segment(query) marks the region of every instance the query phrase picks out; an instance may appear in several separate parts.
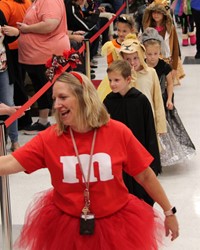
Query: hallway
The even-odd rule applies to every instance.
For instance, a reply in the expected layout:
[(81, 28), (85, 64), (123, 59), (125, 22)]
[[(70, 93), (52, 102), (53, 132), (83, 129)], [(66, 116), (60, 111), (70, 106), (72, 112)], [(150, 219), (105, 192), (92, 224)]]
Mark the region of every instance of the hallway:
[[(177, 209), (177, 215), (180, 225), (180, 236), (174, 243), (167, 243), (167, 246), (162, 249), (175, 250), (200, 250), (200, 165), (200, 84), (200, 64), (190, 65), (184, 65), (186, 76), (181, 82), (181, 86), (176, 86), (174, 90), (175, 96), (175, 105), (186, 129), (196, 147), (196, 156), (191, 160), (181, 164), (163, 168), (163, 173), (158, 177), (168, 195), (173, 205), (175, 205)], [(34, 194), (50, 187), (49, 173), (45, 170), (41, 170), (29, 176), (23, 173), (13, 175), (9, 177), (10, 185), (13, 232), (13, 239), (16, 238), (22, 225), (26, 209), (33, 198)], [(96, 71), (97, 79), (102, 79), (105, 74), (105, 58), (97, 57), (99, 64), (98, 68)], [(195, 53), (195, 47), (189, 47), (181, 47), (182, 55), (182, 60), (186, 56), (193, 56)], [(32, 137), (24, 135), (20, 131), (20, 144), (22, 145), (27, 141)], [(1, 229), (0, 232), (0, 250), (2, 245), (2, 240)]]

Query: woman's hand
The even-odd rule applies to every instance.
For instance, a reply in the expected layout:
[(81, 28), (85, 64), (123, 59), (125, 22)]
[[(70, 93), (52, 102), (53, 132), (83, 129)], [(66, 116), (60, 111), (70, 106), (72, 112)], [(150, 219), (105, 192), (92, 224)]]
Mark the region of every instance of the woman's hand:
[(75, 32), (74, 30), (73, 35), (83, 35), (87, 32), (80, 30), (76, 31)]
[(106, 12), (105, 7), (101, 6), (99, 6), (98, 9), (100, 12)]
[[(155, 174), (151, 168), (148, 168), (141, 172), (135, 176), (134, 176), (136, 180), (137, 181), (143, 186), (147, 193), (151, 196), (154, 201), (158, 203), (163, 210), (164, 211), (168, 211), (172, 206), (169, 201), (165, 193), (165, 192), (160, 183), (156, 177)], [(166, 236), (170, 235), (172, 241), (176, 239), (179, 235), (179, 228), (177, 219), (175, 215), (165, 216), (165, 226)]]
[(78, 35), (74, 34), (69, 36), (70, 38), (70, 39), (74, 40), (79, 43), (82, 43), (85, 37), (82, 35)]
[(54, 31), (56, 29), (60, 22), (60, 20), (56, 19), (45, 19), (45, 20), (34, 24), (30, 24), (30, 25), (24, 23), (18, 22), (17, 23), (18, 28), (21, 32), (26, 33), (46, 34), (47, 34)]
[(175, 215), (169, 215), (171, 216), (166, 216), (165, 220), (165, 224), (166, 236), (169, 236), (171, 233), (171, 241), (175, 240), (179, 235), (179, 228), (177, 219)]
[(23, 33), (28, 33), (29, 32), (28, 29), (28, 25), (24, 23), (18, 22), (16, 23), (19, 30)]
[(8, 36), (18, 36), (20, 32), (19, 31), (17, 28), (11, 26), (5, 25), (2, 27), (1, 28), (3, 33)]
[[(9, 106), (3, 103), (0, 103), (0, 114), (3, 115), (9, 115), (9, 116), (15, 113), (17, 110), (21, 108), (21, 106)], [(21, 116), (22, 116), (26, 113), (22, 113)]]

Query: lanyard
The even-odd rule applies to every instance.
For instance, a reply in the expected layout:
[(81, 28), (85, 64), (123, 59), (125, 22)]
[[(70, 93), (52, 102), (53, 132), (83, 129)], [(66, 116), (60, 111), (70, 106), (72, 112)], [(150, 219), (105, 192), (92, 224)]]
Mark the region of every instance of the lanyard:
[(90, 205), (89, 188), (90, 175), (91, 171), (92, 159), (96, 137), (96, 132), (97, 134), (96, 128), (94, 131), (91, 148), (90, 152), (90, 156), (89, 160), (88, 169), (87, 180), (83, 170), (79, 155), (78, 150), (74, 136), (73, 132), (71, 128), (71, 126), (69, 129), (73, 145), (78, 162), (81, 170), (85, 185), (84, 196), (85, 205), (82, 210), (83, 214), (86, 216), (90, 211), (89, 209)]

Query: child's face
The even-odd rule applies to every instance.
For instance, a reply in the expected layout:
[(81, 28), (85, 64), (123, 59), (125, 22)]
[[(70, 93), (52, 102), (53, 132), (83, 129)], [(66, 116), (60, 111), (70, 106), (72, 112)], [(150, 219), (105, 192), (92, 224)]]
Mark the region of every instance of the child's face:
[(148, 65), (152, 67), (154, 67), (157, 65), (159, 58), (161, 50), (160, 52), (160, 46), (159, 44), (155, 44), (153, 45), (149, 45), (145, 46), (146, 50), (146, 60)]
[(152, 13), (152, 17), (156, 23), (161, 24), (163, 20), (164, 16), (161, 12), (153, 11)]
[(115, 93), (119, 93), (123, 96), (127, 93), (130, 88), (131, 76), (129, 76), (126, 78), (125, 78), (117, 71), (113, 71), (108, 73), (108, 77), (111, 90)]
[(129, 54), (123, 53), (122, 56), (123, 54), (123, 58), (126, 62), (127, 60), (131, 66), (133, 69), (133, 70), (138, 71), (140, 71), (142, 69), (142, 65), (141, 64), (138, 56), (138, 52), (133, 52), (135, 53)]
[(128, 35), (130, 33), (134, 32), (133, 31), (130, 27), (130, 25), (126, 23), (118, 22), (117, 25), (117, 30), (118, 40), (121, 44), (123, 42), (127, 34)]

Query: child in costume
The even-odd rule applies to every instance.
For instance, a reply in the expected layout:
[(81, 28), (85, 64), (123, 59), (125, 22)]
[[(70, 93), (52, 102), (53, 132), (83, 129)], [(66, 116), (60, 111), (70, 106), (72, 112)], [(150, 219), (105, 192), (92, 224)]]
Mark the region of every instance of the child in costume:
[[(122, 122), (129, 127), (134, 135), (146, 149), (150, 152), (154, 159), (150, 166), (157, 176), (161, 171), (161, 167), (159, 151), (152, 109), (147, 97), (138, 90), (132, 86), (131, 82), (136, 79), (133, 79), (133, 73), (130, 65), (128, 62), (121, 60), (116, 60), (108, 67), (107, 71), (109, 82), (112, 92), (107, 95), (103, 102), (111, 116), (111, 118)], [(130, 193), (135, 195), (146, 202), (153, 207), (154, 202), (144, 189), (137, 183), (133, 177), (129, 175), (125, 172), (123, 172), (123, 178), (126, 185)]]
[(102, 47), (101, 52), (102, 56), (107, 56), (107, 60), (108, 66), (115, 60), (119, 59), (119, 51), (121, 44), (124, 40), (127, 34), (135, 32), (135, 23), (134, 18), (127, 14), (121, 14), (118, 18), (116, 22), (117, 34), (117, 38), (116, 38), (111, 41), (106, 42)]
[(180, 83), (179, 79), (183, 78), (185, 75), (183, 70), (182, 63), (180, 57), (180, 51), (178, 39), (175, 27), (173, 23), (172, 16), (171, 18), (170, 8), (166, 0), (156, 0), (150, 4), (145, 10), (143, 17), (143, 28), (145, 29), (148, 27), (152, 27), (156, 29), (163, 38), (165, 42), (166, 46), (165, 55), (163, 55), (163, 59), (169, 63), (172, 67), (172, 73), (173, 81), (174, 85), (180, 85)]
[(155, 70), (147, 65), (145, 62), (145, 48), (134, 36), (129, 34), (121, 45), (120, 52), (121, 55), (124, 60), (129, 62), (131, 66), (136, 72), (136, 81), (133, 86), (147, 96), (148, 99), (151, 105), (154, 117), (156, 130), (157, 134), (162, 134), (167, 132), (166, 125), (165, 111), (164, 108), (159, 80)]
[[(0, 176), (24, 171), (28, 174), (46, 167), (50, 173), (53, 188), (41, 194), (38, 200), (34, 202), (33, 206), (27, 215), (26, 221), (16, 245), (19, 249), (44, 250), (66, 249), (71, 250), (77, 249), (88, 250), (104, 250), (108, 249), (117, 250), (147, 249), (158, 250), (160, 237), (163, 233), (164, 226), (166, 235), (171, 234), (171, 240), (175, 240), (179, 234), (178, 222), (175, 215), (176, 209), (170, 203), (164, 191), (155, 175), (149, 166), (153, 158), (133, 135), (129, 128), (122, 123), (111, 119), (104, 106), (98, 97), (96, 90), (91, 81), (81, 73), (72, 71), (68, 73), (65, 72), (57, 78), (53, 85), (53, 95), (56, 123), (37, 135), (25, 145), (12, 154), (0, 157)], [(133, 195), (129, 194), (122, 177), (122, 170), (133, 176), (162, 208), (165, 215), (165, 225), (159, 223), (158, 213), (150, 206)], [(48, 72), (52, 79), (60, 70), (65, 60), (64, 58), (54, 56)]]
[(190, 3), (190, 0), (187, 0), (187, 13), (184, 13), (184, 1), (182, 0), (175, 0), (172, 5), (171, 8), (173, 10), (174, 14), (179, 16), (182, 30), (182, 46), (188, 46), (190, 42), (190, 45), (195, 45), (196, 43), (196, 36), (194, 28), (194, 19), (192, 15)]
[[(102, 55), (107, 57), (107, 64), (109, 65), (114, 61), (118, 59), (120, 59), (119, 51), (121, 44), (129, 33), (131, 33), (135, 32), (135, 23), (134, 18), (127, 14), (121, 14), (118, 18), (116, 22), (117, 34), (117, 38), (114, 39), (105, 43), (102, 47), (101, 52)], [(111, 91), (108, 80), (107, 75), (102, 81), (98, 87), (97, 89), (100, 99), (103, 101), (107, 94)]]
[(161, 141), (163, 150), (160, 152), (161, 162), (162, 166), (167, 166), (176, 164), (182, 162), (187, 159), (189, 159), (193, 156), (195, 152), (195, 148), (187, 132), (184, 127), (176, 109), (174, 106), (173, 84), (171, 72), (172, 70), (170, 65), (160, 58), (161, 51), (161, 47), (163, 43), (163, 39), (155, 29), (149, 27), (142, 33), (141, 39), (146, 49), (146, 62), (149, 67), (153, 67), (156, 71), (158, 75), (160, 82), (163, 99), (164, 104), (166, 113), (167, 123), (167, 133), (162, 135), (159, 137)]

